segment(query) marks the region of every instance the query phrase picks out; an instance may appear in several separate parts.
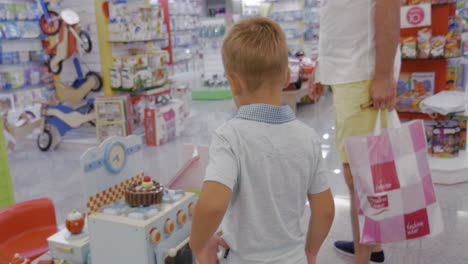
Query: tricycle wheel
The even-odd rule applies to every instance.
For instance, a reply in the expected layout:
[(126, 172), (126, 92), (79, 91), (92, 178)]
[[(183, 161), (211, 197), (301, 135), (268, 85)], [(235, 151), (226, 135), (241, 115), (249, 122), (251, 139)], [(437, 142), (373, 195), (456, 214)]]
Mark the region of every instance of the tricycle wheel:
[(62, 61), (59, 62), (56, 67), (53, 67), (51, 64), (52, 61), (55, 56), (53, 53), (51, 56), (50, 54), (50, 58), (47, 64), (48, 64), (48, 68), (50, 72), (56, 75), (60, 74), (62, 70)]
[(52, 133), (47, 129), (45, 129), (39, 133), (37, 140), (37, 145), (40, 150), (44, 152), (48, 151), (50, 148), (52, 144), (53, 140)]
[(93, 87), (92, 90), (94, 92), (98, 92), (102, 89), (103, 83), (102, 77), (97, 73), (92, 71), (91, 71), (86, 74), (86, 79), (92, 78), (95, 79), (96, 83)]
[(56, 35), (59, 31), (62, 24), (62, 21), (59, 14), (53, 11), (48, 11), (48, 14), (50, 18), (50, 21), (47, 21), (45, 15), (42, 15), (40, 19), (40, 27), (42, 31), (44, 34), (49, 36)]
[(85, 31), (80, 31), (79, 36), (81, 41), (80, 44), (83, 49), (86, 53), (91, 53), (93, 45), (92, 44), (91, 38), (89, 34)]

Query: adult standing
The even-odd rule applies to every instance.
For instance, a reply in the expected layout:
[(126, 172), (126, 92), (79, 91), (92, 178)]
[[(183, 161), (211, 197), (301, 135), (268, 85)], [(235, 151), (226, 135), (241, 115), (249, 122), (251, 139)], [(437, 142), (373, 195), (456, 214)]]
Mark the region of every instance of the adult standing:
[[(396, 102), (396, 81), (401, 63), (398, 49), (400, 22), (400, 0), (321, 0), (319, 60), (316, 76), (317, 86), (311, 81), (309, 85), (309, 94), (312, 99), (319, 99), (324, 92), (322, 84), (331, 86), (333, 92), (336, 128), (336, 144), (338, 148), (340, 159), (343, 164), (345, 179), (350, 191), (351, 201), (355, 201), (353, 180), (348, 161), (348, 154), (353, 156), (357, 153), (346, 153), (344, 141), (347, 137), (366, 134), (373, 131), (377, 116), (378, 110), (393, 110)], [(350, 254), (355, 254), (355, 263), (384, 262), (384, 254), (380, 245), (370, 246), (361, 245), (358, 220), (355, 203), (351, 202), (351, 215), (354, 243), (349, 241), (335, 241), (335, 247), (340, 251)], [(373, 109), (361, 110), (361, 104), (373, 103)]]

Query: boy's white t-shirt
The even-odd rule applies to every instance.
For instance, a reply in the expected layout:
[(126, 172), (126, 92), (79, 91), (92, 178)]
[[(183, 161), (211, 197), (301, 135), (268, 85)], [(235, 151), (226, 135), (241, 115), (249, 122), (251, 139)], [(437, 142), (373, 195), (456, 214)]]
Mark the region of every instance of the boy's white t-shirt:
[(205, 181), (216, 181), (233, 190), (230, 204), (222, 223), (223, 237), (231, 249), (227, 259), (222, 259), (220, 263), (246, 264), (263, 263), (276, 264), (307, 264), (305, 253), (305, 233), (301, 223), (308, 194), (316, 194), (326, 191), (329, 187), (321, 153), (320, 141), (314, 130), (296, 119), (292, 110), (287, 106), (275, 106), (258, 104), (241, 107), (236, 117), (219, 128), (215, 132), (210, 149), (210, 159), (206, 174)]

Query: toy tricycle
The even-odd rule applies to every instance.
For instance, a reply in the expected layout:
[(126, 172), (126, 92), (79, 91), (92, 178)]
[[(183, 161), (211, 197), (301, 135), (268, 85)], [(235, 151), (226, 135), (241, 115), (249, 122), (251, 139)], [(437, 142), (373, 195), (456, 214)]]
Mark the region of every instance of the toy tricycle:
[(57, 146), (63, 136), (73, 128), (77, 128), (86, 123), (93, 125), (96, 118), (94, 110), (94, 98), (86, 98), (91, 91), (99, 91), (102, 87), (102, 79), (96, 72), (90, 72), (85, 76), (83, 76), (78, 60), (75, 58), (75, 66), (78, 76), (71, 86), (69, 86), (61, 82), (55, 82), (55, 99), (59, 102), (53, 103), (43, 103), (41, 108), (42, 122), (42, 130), (37, 139), (38, 148), (42, 151), (46, 151)]

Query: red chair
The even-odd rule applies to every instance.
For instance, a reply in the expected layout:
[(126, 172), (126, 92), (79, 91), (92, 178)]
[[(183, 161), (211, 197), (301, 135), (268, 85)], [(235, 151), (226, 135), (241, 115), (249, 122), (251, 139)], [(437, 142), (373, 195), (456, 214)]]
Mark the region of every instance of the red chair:
[(33, 260), (37, 258), (48, 251), (48, 244), (46, 239), (58, 231), (57, 226), (54, 206), (51, 200), (44, 198), (16, 204), (6, 208), (0, 211), (0, 264), (11, 262), (17, 252), (23, 257)]

